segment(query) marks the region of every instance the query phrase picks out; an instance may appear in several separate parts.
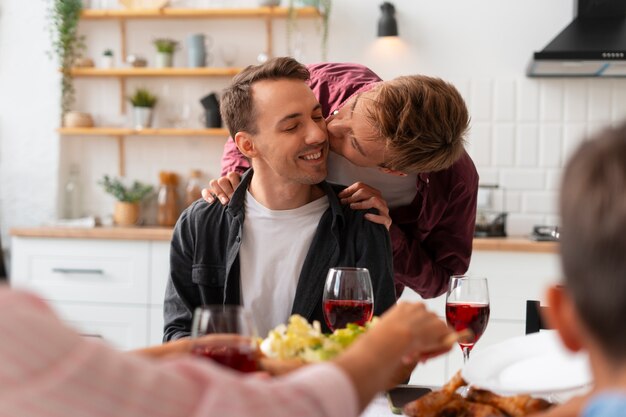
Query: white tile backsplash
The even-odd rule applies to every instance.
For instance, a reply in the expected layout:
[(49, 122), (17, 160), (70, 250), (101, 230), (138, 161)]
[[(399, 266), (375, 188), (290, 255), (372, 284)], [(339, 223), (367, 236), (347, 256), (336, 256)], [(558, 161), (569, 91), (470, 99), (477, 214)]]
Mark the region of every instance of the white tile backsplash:
[(534, 167), (538, 165), (539, 129), (537, 125), (529, 125), (523, 124), (517, 126), (516, 166), (527, 167)]
[(581, 142), (611, 124), (619, 124), (626, 116), (626, 80), (616, 79), (576, 79), (572, 78), (536, 79), (521, 78), (514, 80), (504, 78), (491, 80), (471, 80), (468, 100), (473, 122), (470, 151), (479, 171), (481, 184), (498, 184), (504, 191), (504, 198), (496, 199), (496, 208), (508, 211), (507, 232), (511, 235), (529, 234), (535, 224), (558, 224), (558, 195), (563, 167), (567, 159)]

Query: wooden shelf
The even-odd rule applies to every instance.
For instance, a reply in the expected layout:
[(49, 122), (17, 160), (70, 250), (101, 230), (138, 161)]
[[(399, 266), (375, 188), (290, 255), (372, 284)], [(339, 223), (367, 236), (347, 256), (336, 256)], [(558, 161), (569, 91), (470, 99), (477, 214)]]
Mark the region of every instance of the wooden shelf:
[(56, 129), (60, 134), (68, 136), (221, 136), (225, 137), (229, 135), (228, 130), (220, 128), (204, 129), (188, 129), (166, 128), (154, 128), (138, 130), (127, 128), (99, 127), (83, 128), (68, 128), (64, 127)]
[(238, 67), (210, 67), (192, 68), (176, 67), (170, 68), (130, 67), (110, 68), (112, 69), (100, 68), (82, 68), (76, 67), (71, 69), (70, 75), (78, 77), (172, 77), (193, 77), (216, 76), (224, 76), (231, 77), (239, 73), (243, 69)]
[[(288, 7), (259, 7), (257, 8), (221, 8), (199, 9), (177, 9), (173, 8), (155, 9), (86, 9), (81, 12), (81, 19), (91, 20), (114, 19), (153, 19), (174, 18), (178, 19), (185, 18), (201, 19), (208, 18), (240, 18), (287, 17), (289, 12)], [(295, 9), (298, 17), (320, 17), (321, 15), (318, 9), (314, 7), (305, 7)]]

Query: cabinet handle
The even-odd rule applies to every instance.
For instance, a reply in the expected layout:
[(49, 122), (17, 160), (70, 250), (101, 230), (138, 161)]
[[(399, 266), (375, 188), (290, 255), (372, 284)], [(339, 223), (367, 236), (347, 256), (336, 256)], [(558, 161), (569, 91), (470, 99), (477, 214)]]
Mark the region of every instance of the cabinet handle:
[(105, 272), (101, 269), (89, 269), (67, 268), (53, 268), (52, 271), (54, 273), (78, 274), (86, 274), (103, 275), (104, 273)]
[(82, 337), (89, 338), (95, 338), (104, 339), (104, 337), (102, 335), (98, 334), (87, 334), (83, 333), (79, 335)]

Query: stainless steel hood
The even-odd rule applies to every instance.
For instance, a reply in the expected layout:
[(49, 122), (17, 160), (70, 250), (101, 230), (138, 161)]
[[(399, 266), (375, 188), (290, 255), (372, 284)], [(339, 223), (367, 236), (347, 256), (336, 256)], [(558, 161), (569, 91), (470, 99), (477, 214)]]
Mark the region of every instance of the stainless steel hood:
[(626, 77), (626, 0), (577, 0), (575, 4), (576, 18), (561, 32), (540, 52), (535, 52), (527, 70), (527, 75), (531, 77), (569, 76), (598, 77)]

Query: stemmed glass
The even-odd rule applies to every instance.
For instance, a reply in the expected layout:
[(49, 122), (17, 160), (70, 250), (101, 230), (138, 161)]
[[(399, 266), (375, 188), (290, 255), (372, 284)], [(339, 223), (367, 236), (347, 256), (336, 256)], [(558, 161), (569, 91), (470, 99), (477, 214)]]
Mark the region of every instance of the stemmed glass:
[[(223, 365), (242, 372), (253, 372), (258, 370), (258, 348), (256, 339), (257, 333), (255, 326), (249, 313), (240, 306), (230, 305), (213, 305), (198, 307), (194, 312), (191, 337), (193, 341), (192, 350), (193, 354), (211, 359)], [(207, 341), (201, 337), (210, 334), (216, 334), (216, 336)]]
[(373, 313), (373, 308), (374, 302), (372, 285), (369, 271), (365, 268), (338, 267), (334, 268), (330, 268), (326, 279), (323, 297), (323, 304), (324, 316), (326, 323), (331, 330), (334, 330), (346, 327), (348, 323), (354, 323), (362, 325), (371, 320)]
[(469, 328), (474, 335), (458, 342), (462, 350), (465, 364), (469, 359), (470, 352), (487, 327), (490, 311), (487, 278), (476, 278), (463, 275), (451, 276), (449, 287), (446, 298), (446, 316), (447, 324), (458, 332)]

